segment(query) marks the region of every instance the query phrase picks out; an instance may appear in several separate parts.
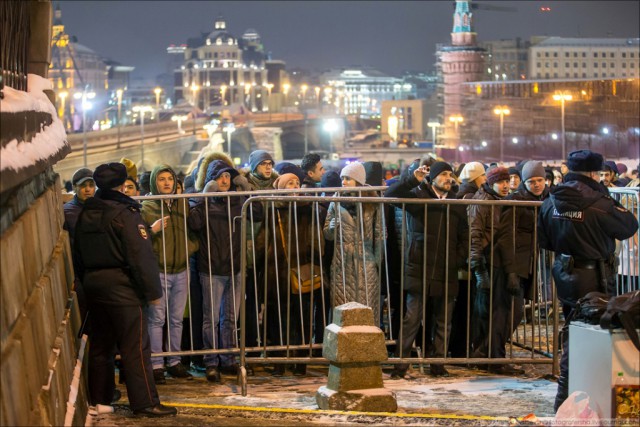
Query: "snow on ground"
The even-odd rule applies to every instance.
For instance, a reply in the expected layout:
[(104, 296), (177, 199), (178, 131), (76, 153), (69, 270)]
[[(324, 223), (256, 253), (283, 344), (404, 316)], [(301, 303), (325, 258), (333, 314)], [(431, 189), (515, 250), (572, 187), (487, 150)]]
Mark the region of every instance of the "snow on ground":
[(45, 112), (50, 114), (53, 120), (51, 125), (43, 128), (40, 133), (36, 134), (30, 142), (19, 141), (14, 139), (0, 149), (0, 171), (8, 169), (19, 170), (32, 165), (38, 161), (47, 159), (59, 151), (67, 144), (64, 126), (58, 116), (55, 108), (43, 91), (52, 88), (51, 82), (37, 75), (28, 74), (28, 92), (19, 91), (7, 86), (3, 88), (4, 98), (0, 100), (0, 110), (4, 113), (13, 113), (27, 111)]

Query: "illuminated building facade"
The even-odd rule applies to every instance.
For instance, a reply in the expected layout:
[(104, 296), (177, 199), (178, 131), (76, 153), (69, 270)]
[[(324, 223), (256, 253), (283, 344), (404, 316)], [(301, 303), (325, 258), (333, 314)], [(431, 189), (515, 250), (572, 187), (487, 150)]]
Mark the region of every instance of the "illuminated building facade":
[(260, 36), (254, 29), (248, 29), (239, 39), (227, 31), (227, 22), (221, 16), (214, 23), (213, 31), (188, 40), (185, 46), (170, 46), (167, 50), (169, 54), (183, 54), (183, 63), (174, 72), (174, 91), (176, 101), (184, 100), (205, 111), (214, 105), (228, 105), (236, 103), (243, 104), (252, 111), (268, 111), (268, 83), (266, 64), (267, 56), (264, 51)]
[(530, 78), (543, 79), (556, 79), (579, 78), (593, 79), (604, 78), (635, 78), (640, 77), (640, 38), (634, 38), (625, 39), (619, 38), (574, 38), (552, 37), (532, 37), (530, 51), (529, 72)]
[(526, 79), (528, 75), (530, 42), (522, 39), (518, 37), (514, 39), (505, 39), (494, 41), (485, 41), (479, 42), (479, 46), (486, 50), (485, 57), (486, 79), (491, 80), (513, 80)]
[(415, 86), (405, 82), (401, 79), (384, 74), (377, 70), (370, 68), (342, 68), (328, 71), (320, 75), (320, 82), (325, 88), (323, 96), (323, 103), (333, 105), (335, 114), (355, 114), (366, 117), (379, 116), (382, 101), (415, 98)]

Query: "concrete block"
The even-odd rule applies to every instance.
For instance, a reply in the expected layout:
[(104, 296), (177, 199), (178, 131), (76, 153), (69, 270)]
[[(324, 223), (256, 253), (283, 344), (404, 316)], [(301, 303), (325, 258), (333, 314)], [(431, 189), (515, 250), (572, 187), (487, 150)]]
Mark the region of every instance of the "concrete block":
[(383, 388), (382, 371), (379, 362), (370, 362), (368, 363), (350, 363), (347, 365), (331, 363), (329, 367), (327, 388), (337, 391), (343, 391), (363, 389)]
[(53, 319), (51, 306), (43, 299), (43, 293), (41, 288), (36, 288), (32, 294), (25, 308), (25, 312), (28, 313), (28, 317), (30, 330), (33, 336), (33, 350), (36, 354), (37, 359), (34, 368), (34, 372), (36, 371), (41, 374), (40, 384), (43, 384), (47, 374), (48, 358), (53, 342), (57, 327), (51, 323)]
[(323, 356), (330, 361), (338, 363), (353, 362), (359, 362), (384, 361), (388, 359), (388, 355), (385, 344), (384, 333), (378, 328), (374, 326), (354, 326), (340, 327), (335, 324), (330, 324), (325, 329), (323, 351)]
[(334, 308), (333, 315), (333, 323), (342, 327), (358, 325), (368, 325), (372, 326), (375, 325), (373, 317), (373, 312), (371, 308), (356, 302), (350, 302)]
[(0, 415), (0, 425), (7, 426), (25, 424), (25, 417), (31, 410), (30, 396), (28, 390), (28, 385), (25, 381), (26, 371), (23, 356), (23, 352), (20, 341), (11, 339), (2, 353), (0, 360), (0, 401), (2, 401)]
[(24, 251), (24, 233), (23, 222), (16, 222), (9, 230), (4, 233), (0, 242), (0, 251), (3, 255), (0, 258), (0, 296), (2, 303), (0, 306), (0, 319), (1, 323), (0, 342), (4, 343), (19, 316), (21, 311), (28, 296), (26, 266), (22, 261), (22, 254)]
[(51, 295), (55, 319), (55, 324), (61, 323), (66, 307), (66, 303), (68, 299), (68, 290), (64, 281), (64, 268), (61, 249), (58, 246), (53, 252), (53, 257), (42, 275), (48, 279), (49, 286), (50, 288), (47, 293)]
[(391, 390), (381, 388), (349, 391), (335, 391), (323, 386), (316, 392), (316, 401), (320, 409), (369, 412), (393, 412), (397, 411), (397, 403), (395, 395)]

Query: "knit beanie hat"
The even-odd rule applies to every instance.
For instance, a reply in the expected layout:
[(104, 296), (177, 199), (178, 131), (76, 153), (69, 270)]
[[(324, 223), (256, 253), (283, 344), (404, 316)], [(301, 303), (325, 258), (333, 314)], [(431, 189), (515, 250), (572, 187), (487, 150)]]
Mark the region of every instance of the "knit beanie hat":
[(249, 157), (249, 161), (251, 172), (254, 172), (259, 164), (265, 161), (269, 161), (274, 162), (272, 157), (267, 151), (263, 150), (256, 150), (251, 153)]
[(517, 169), (517, 167), (509, 167), (508, 169), (509, 175), (518, 175), (518, 177), (521, 177), (521, 173), (520, 170)]
[(467, 163), (460, 174), (460, 179), (469, 181), (473, 181), (477, 178), (485, 174), (485, 169), (483, 165), (479, 162), (471, 162)]
[(225, 162), (221, 160), (213, 160), (208, 164), (206, 172), (205, 183), (218, 179), (222, 174), (226, 172), (230, 174), (231, 179), (232, 179), (239, 175), (238, 171), (229, 165)]
[(623, 174), (627, 172), (628, 170), (627, 166), (623, 163), (616, 163), (617, 168), (619, 172), (619, 174)]
[(437, 161), (430, 166), (430, 170), (429, 175), (430, 181), (434, 181), (437, 176), (446, 171), (453, 172), (453, 168), (447, 162)]
[(137, 167), (135, 163), (131, 160), (127, 158), (124, 157), (120, 159), (120, 163), (124, 164), (126, 168), (128, 176), (133, 178), (136, 182), (138, 178), (137, 171)]
[(529, 178), (538, 177), (545, 178), (546, 173), (541, 161), (535, 161), (531, 160), (524, 164), (522, 171), (522, 181), (526, 182)]
[(281, 162), (273, 168), (280, 175), (291, 173), (295, 174), (298, 178), (301, 183), (306, 176), (303, 170), (298, 166), (290, 162)]
[(378, 186), (382, 185), (383, 177), (383, 168), (381, 162), (373, 161), (368, 161), (363, 163), (363, 167), (365, 168), (366, 180), (366, 184), (373, 186)]
[(619, 174), (619, 172), (616, 163), (613, 161), (605, 161), (603, 165), (603, 170), (609, 170), (617, 175)]
[(487, 174), (487, 182), (489, 186), (492, 186), (496, 183), (503, 180), (509, 181), (510, 178), (508, 169), (504, 167), (493, 167), (487, 171), (486, 176)]
[(344, 167), (340, 174), (341, 179), (346, 176), (355, 180), (358, 184), (362, 185), (366, 185), (366, 172), (364, 167), (362, 163), (356, 162), (352, 162)]
[(342, 185), (340, 176), (338, 172), (334, 170), (329, 170), (322, 175), (320, 186), (323, 188), (334, 188), (341, 187)]
[(295, 179), (299, 181), (300, 182), (299, 178), (296, 174), (292, 173), (286, 173), (282, 175), (281, 175), (274, 181), (273, 186), (276, 189), (285, 189), (287, 184), (292, 180)]

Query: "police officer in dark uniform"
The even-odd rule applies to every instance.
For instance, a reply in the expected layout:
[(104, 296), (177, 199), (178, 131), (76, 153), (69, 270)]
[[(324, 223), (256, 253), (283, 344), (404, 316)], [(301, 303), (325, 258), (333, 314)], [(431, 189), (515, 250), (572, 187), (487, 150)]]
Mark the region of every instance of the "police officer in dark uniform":
[(153, 253), (148, 231), (140, 215), (138, 203), (122, 193), (127, 175), (125, 166), (119, 162), (99, 165), (92, 177), (99, 188), (94, 197), (87, 200), (76, 225), (75, 244), (76, 258), (79, 264), (78, 269), (87, 300), (91, 323), (89, 361), (89, 389), (91, 404), (109, 405), (114, 395), (114, 360), (116, 344), (122, 356), (122, 363), (127, 373), (126, 384), (131, 409), (135, 415), (157, 417), (177, 414), (176, 408), (164, 406), (160, 402), (154, 381), (150, 355), (150, 342), (144, 305), (157, 303), (162, 294), (157, 261)]
[[(638, 222), (634, 216), (610, 196), (608, 191), (599, 181), (599, 173), (603, 168), (603, 156), (588, 150), (579, 150), (569, 154), (567, 161), (569, 172), (565, 177), (565, 182), (553, 188), (550, 193), (550, 197), (543, 202), (538, 219), (538, 234), (540, 247), (556, 252), (552, 272), (556, 285), (558, 297), (563, 305), (563, 310), (566, 318), (574, 307), (578, 299), (593, 291), (611, 294), (615, 292), (615, 277), (616, 269), (614, 263), (615, 240), (624, 240), (634, 235), (638, 229)], [(558, 389), (554, 407), (556, 411), (568, 396), (568, 322), (564, 325), (562, 337), (563, 350), (558, 381)]]

